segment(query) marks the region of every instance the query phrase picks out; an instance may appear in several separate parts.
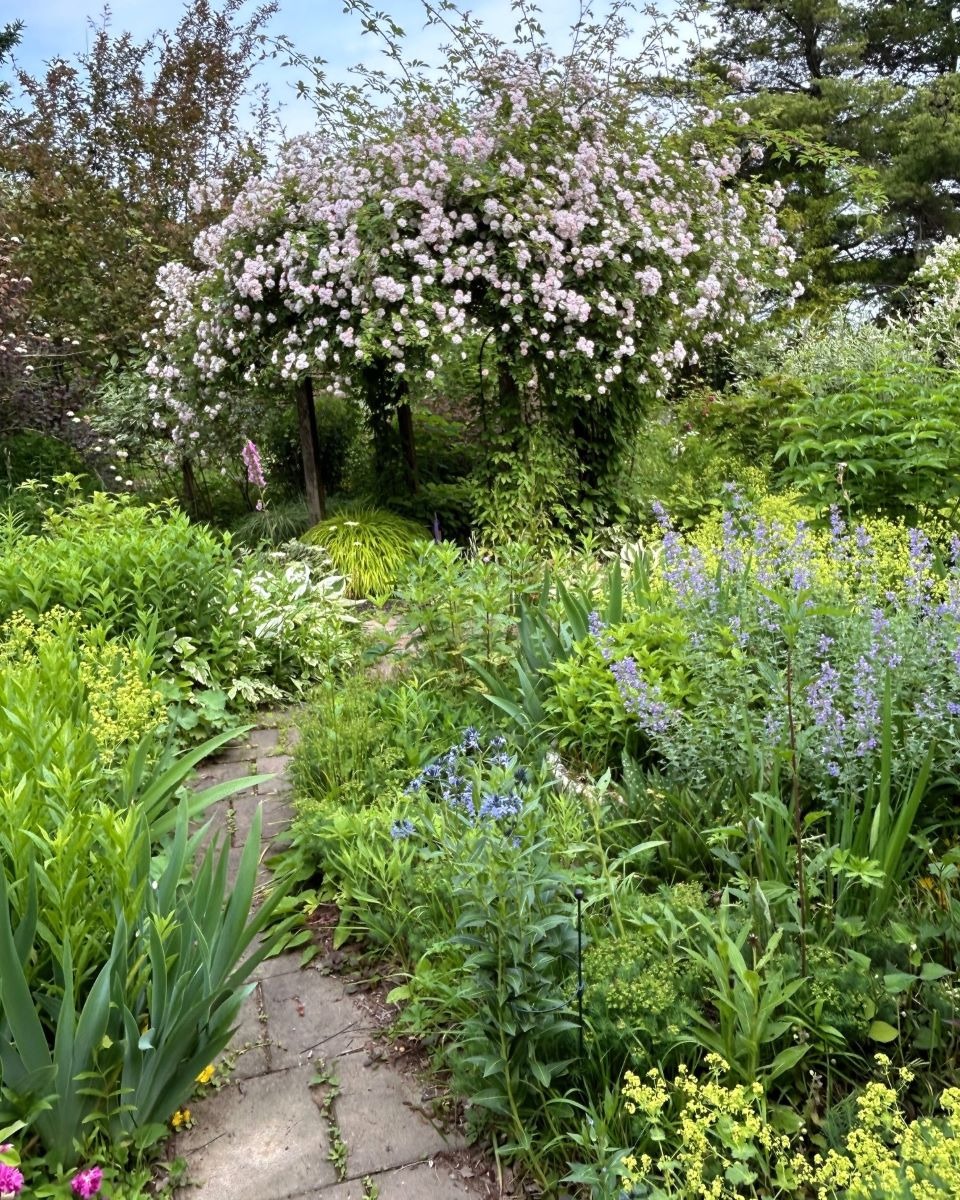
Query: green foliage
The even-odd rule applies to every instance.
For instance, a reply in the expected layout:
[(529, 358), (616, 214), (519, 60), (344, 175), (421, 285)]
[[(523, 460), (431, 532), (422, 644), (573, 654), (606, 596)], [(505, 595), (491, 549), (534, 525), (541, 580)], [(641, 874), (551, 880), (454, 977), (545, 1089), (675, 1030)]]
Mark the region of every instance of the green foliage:
[(696, 1076), (681, 1070), (672, 1079), (656, 1068), (644, 1080), (627, 1071), (622, 1091), (631, 1126), (632, 1146), (614, 1152), (604, 1166), (618, 1177), (622, 1195), (650, 1200), (692, 1200), (706, 1193), (720, 1198), (816, 1195), (833, 1200), (878, 1200), (888, 1197), (948, 1196), (960, 1185), (960, 1156), (957, 1149), (957, 1113), (960, 1097), (956, 1088), (945, 1089), (937, 1101), (942, 1115), (909, 1119), (898, 1101), (914, 1075), (905, 1069), (893, 1077), (889, 1058), (878, 1054), (876, 1064), (887, 1080), (870, 1082), (856, 1100), (856, 1117), (841, 1144), (817, 1153), (817, 1139), (795, 1123), (786, 1126), (764, 1086), (747, 1087), (726, 1082), (727, 1065), (721, 1057), (709, 1056), (706, 1071)]
[(183, 730), (224, 726), (229, 708), (295, 692), (349, 660), (351, 651), (346, 634), (348, 618), (340, 580), (330, 572), (326, 559), (313, 566), (278, 555), (237, 561), (226, 538), (191, 522), (181, 511), (163, 506), (137, 506), (127, 498), (97, 494), (87, 501), (72, 494), (57, 508), (47, 508), (43, 532), (35, 534), (20, 530), (0, 548), (0, 620), (19, 610), (36, 615), (58, 606), (80, 614), (85, 624), (101, 624), (109, 635), (140, 638), (163, 678), (160, 686), (168, 702), (187, 706), (177, 717)]
[[(145, 661), (135, 648), (105, 639), (102, 630), (83, 630), (75, 618), (53, 612), (34, 626), (20, 617), (6, 626), (0, 660), (0, 813), (0, 957), (0, 1125), (22, 1120), (28, 1140), (61, 1170), (105, 1147), (116, 1162), (163, 1137), (167, 1118), (193, 1091), (195, 1075), (226, 1045), (244, 998), (244, 981), (273, 943), (269, 937), (241, 963), (279, 898), (268, 899), (253, 919), (249, 915), (258, 870), (259, 818), (234, 883), (227, 889), (228, 848), (212, 847), (192, 875), (202, 833), (190, 835), (189, 826), (209, 805), (254, 781), (242, 779), (191, 794), (182, 788), (197, 761), (236, 734), (232, 731), (178, 758), (151, 734), (157, 714), (132, 702), (144, 692)], [(115, 733), (103, 726), (112, 702)], [(104, 675), (113, 675), (114, 691), (105, 685)]]
[(548, 837), (521, 839), (521, 846), (513, 849), (497, 831), (482, 835), (462, 857), (452, 883), (459, 900), (454, 943), (464, 948), (461, 1000), (470, 1015), (454, 1033), (449, 1059), (457, 1085), (469, 1096), (475, 1109), (503, 1116), (514, 1144), (509, 1148), (536, 1167), (536, 1141), (532, 1118), (547, 1095), (561, 1084), (576, 1053), (570, 996), (575, 963), (576, 937), (571, 914), (570, 877), (552, 862)]
[(506, 442), (489, 452), (484, 471), (474, 484), (473, 508), (482, 538), (495, 546), (523, 539), (545, 550), (567, 543), (585, 516), (589, 522), (594, 501), (581, 495), (578, 463), (574, 450), (546, 428), (532, 427), (516, 445)]
[(812, 273), (811, 303), (823, 307), (859, 287), (897, 302), (924, 249), (957, 230), (955, 207), (945, 199), (945, 181), (954, 177), (960, 146), (960, 131), (955, 114), (957, 31), (950, 6), (939, 1), (917, 5), (910, 0), (760, 0), (746, 5), (736, 0), (716, 0), (711, 6), (718, 37), (704, 56), (718, 72), (733, 71), (733, 95), (769, 138), (766, 162), (749, 164), (750, 173), (780, 180), (787, 192), (785, 223), (792, 228), (801, 251), (801, 261)]
[(68, 472), (83, 475), (85, 467), (82, 458), (72, 446), (58, 438), (30, 430), (23, 430), (10, 436), (0, 438), (0, 489), (11, 492), (28, 479), (49, 483), (54, 476)]
[(425, 531), (413, 522), (387, 510), (362, 507), (350, 507), (314, 526), (303, 535), (303, 542), (321, 548), (328, 554), (336, 569), (348, 579), (350, 594), (358, 598), (373, 596), (385, 597), (393, 590), (405, 565), (414, 558), (417, 543), (425, 538)]
[(824, 507), (832, 504), (858, 512), (883, 512), (923, 520), (939, 514), (953, 520), (960, 498), (956, 481), (960, 472), (956, 433), (960, 419), (960, 389), (947, 374), (936, 375), (929, 369), (913, 373), (902, 371), (847, 379), (843, 392), (805, 391), (791, 400), (781, 426), (785, 439), (776, 456), (785, 460), (784, 477)]
[(411, 638), (423, 660), (435, 670), (463, 675), (467, 669), (465, 654), (474, 647), (481, 654), (488, 669), (494, 669), (508, 657), (521, 597), (537, 590), (542, 577), (534, 548), (527, 542), (509, 543), (489, 552), (476, 546), (471, 554), (448, 542), (422, 544), (418, 558), (405, 573), (398, 594), (403, 604), (401, 629)]
[(312, 524), (305, 502), (299, 500), (288, 503), (272, 503), (243, 517), (231, 531), (234, 542), (244, 547), (281, 547), (305, 534)]
[(695, 702), (698, 689), (685, 665), (689, 633), (675, 615), (648, 611), (614, 626), (603, 650), (592, 636), (575, 644), (569, 657), (560, 658), (542, 672), (545, 687), (540, 728), (568, 761), (584, 764), (596, 774), (621, 761), (625, 749), (637, 750), (636, 724), (625, 708), (615, 679), (609, 668), (609, 655), (619, 658), (628, 652), (669, 703), (679, 706)]
[[(235, 4), (188, 3), (173, 30), (160, 30), (142, 43), (108, 28), (109, 16), (92, 31), (89, 47), (71, 62), (59, 56), (36, 78), (21, 70), (4, 101), (0, 167), (19, 181), (2, 196), (6, 233), (17, 236), (15, 267), (32, 279), (31, 318), (56, 334), (56, 352), (48, 346), (50, 365), (81, 379), (116, 354), (137, 353), (140, 334), (151, 324), (151, 300), (157, 268), (173, 253), (187, 252), (199, 225), (190, 203), (191, 187), (217, 176), (228, 179), (244, 172), (266, 139), (268, 122), (260, 110), (250, 125), (245, 111), (251, 74), (262, 52), (259, 37), (273, 9), (267, 4), (239, 20)], [(210, 215), (209, 196), (199, 206)]]

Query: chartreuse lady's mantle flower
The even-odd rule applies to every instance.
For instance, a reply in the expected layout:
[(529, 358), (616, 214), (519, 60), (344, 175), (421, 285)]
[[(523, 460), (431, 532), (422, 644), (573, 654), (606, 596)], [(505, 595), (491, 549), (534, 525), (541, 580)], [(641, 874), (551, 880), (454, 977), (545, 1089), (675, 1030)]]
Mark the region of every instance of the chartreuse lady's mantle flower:
[(77, 1197), (86, 1198), (95, 1196), (100, 1190), (103, 1178), (103, 1171), (98, 1165), (79, 1172), (71, 1182), (71, 1189)]

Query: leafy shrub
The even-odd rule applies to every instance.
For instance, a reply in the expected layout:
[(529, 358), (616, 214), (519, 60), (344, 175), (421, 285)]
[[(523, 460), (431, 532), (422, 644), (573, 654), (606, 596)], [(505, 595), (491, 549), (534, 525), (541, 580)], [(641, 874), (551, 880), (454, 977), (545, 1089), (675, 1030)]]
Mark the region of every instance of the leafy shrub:
[(542, 580), (542, 569), (531, 543), (520, 541), (490, 551), (474, 548), (473, 554), (447, 542), (421, 544), (418, 556), (403, 575), (399, 588), (401, 629), (415, 643), (420, 658), (436, 671), (463, 674), (467, 671), (466, 656), (472, 650), (493, 670), (508, 658), (519, 615), (520, 598), (536, 591)]
[(624, 749), (637, 749), (636, 722), (626, 708), (608, 661), (620, 658), (628, 649), (646, 676), (668, 702), (680, 707), (695, 700), (697, 688), (684, 664), (688, 646), (688, 633), (677, 616), (649, 611), (614, 626), (602, 645), (591, 636), (576, 645), (569, 656), (555, 661), (545, 673), (548, 685), (543, 701), (542, 731), (571, 762), (583, 762), (598, 773), (622, 760)]
[(70, 472), (82, 475), (86, 466), (74, 447), (54, 436), (31, 430), (23, 430), (0, 439), (0, 494), (4, 491), (11, 492), (26, 480), (51, 481), (55, 476)]
[(351, 595), (358, 598), (369, 596), (385, 596), (391, 592), (403, 568), (415, 555), (416, 544), (424, 538), (426, 532), (412, 522), (387, 510), (357, 507), (346, 510), (317, 524), (302, 537), (305, 542), (323, 549), (330, 557), (336, 569), (348, 578)]
[(785, 437), (777, 457), (787, 460), (783, 475), (825, 507), (834, 504), (860, 512), (883, 512), (929, 518), (939, 513), (952, 520), (960, 503), (960, 491), (955, 483), (960, 471), (956, 434), (960, 420), (960, 387), (946, 374), (937, 375), (929, 368), (912, 372), (903, 369), (849, 379), (842, 391), (822, 393), (808, 391), (792, 399), (782, 425)]
[[(228, 849), (212, 848), (192, 875), (198, 845), (188, 826), (212, 802), (250, 782), (241, 779), (200, 794), (180, 791), (194, 764), (234, 734), (224, 735), (176, 760), (151, 733), (157, 718), (141, 651), (80, 627), (76, 617), (52, 612), (33, 625), (19, 617), (5, 627), (4, 653), (0, 657), (0, 958), (0, 1126), (23, 1121), (29, 1141), (62, 1168), (101, 1145), (115, 1161), (163, 1136), (167, 1119), (193, 1089), (195, 1076), (228, 1041), (243, 999), (245, 979), (272, 943), (268, 937), (241, 966), (241, 961), (277, 903), (271, 899), (250, 919), (257, 868), (258, 828), (249, 842), (235, 883), (227, 890)], [(105, 715), (110, 722), (107, 740), (94, 723)], [(109, 673), (118, 681), (115, 693), (103, 685)]]
[(183, 730), (224, 726), (230, 707), (283, 697), (350, 659), (342, 585), (323, 560), (320, 573), (308, 563), (288, 561), (286, 555), (237, 561), (227, 538), (192, 523), (181, 511), (160, 506), (136, 506), (127, 498), (97, 494), (90, 501), (69, 497), (60, 509), (48, 508), (43, 532), (34, 534), (18, 529), (0, 545), (0, 621), (18, 610), (32, 616), (58, 606), (78, 613), (85, 625), (102, 625), (107, 635), (139, 638), (152, 656), (167, 702), (187, 705), (178, 718)]

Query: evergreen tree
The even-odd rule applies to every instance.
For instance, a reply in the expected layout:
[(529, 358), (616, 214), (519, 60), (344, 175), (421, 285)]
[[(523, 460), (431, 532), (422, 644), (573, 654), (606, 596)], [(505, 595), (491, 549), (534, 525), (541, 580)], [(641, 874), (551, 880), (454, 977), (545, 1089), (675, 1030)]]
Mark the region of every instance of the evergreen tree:
[(812, 300), (821, 302), (861, 287), (892, 305), (903, 301), (905, 284), (932, 245), (960, 230), (960, 89), (957, 71), (960, 29), (953, 5), (943, 0), (712, 0), (718, 36), (706, 57), (712, 68), (737, 80), (741, 101), (763, 124), (857, 155), (862, 163), (873, 169), (888, 206), (873, 218), (852, 198), (843, 170), (827, 169), (782, 142), (782, 155), (752, 169), (781, 178), (788, 191), (788, 202), (804, 262), (813, 272)]

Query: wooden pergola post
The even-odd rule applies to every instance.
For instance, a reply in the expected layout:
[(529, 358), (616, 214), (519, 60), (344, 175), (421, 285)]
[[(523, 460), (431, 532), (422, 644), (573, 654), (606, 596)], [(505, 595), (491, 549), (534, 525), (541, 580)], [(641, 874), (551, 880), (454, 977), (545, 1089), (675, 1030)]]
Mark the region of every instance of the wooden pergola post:
[(306, 500), (309, 515), (315, 523), (326, 518), (326, 494), (322, 473), (313, 384), (311, 376), (305, 376), (299, 383), (297, 389), (297, 404), (299, 432), (303, 463)]

